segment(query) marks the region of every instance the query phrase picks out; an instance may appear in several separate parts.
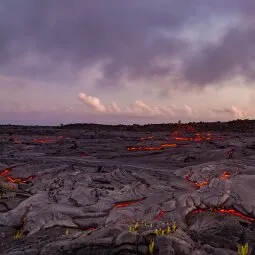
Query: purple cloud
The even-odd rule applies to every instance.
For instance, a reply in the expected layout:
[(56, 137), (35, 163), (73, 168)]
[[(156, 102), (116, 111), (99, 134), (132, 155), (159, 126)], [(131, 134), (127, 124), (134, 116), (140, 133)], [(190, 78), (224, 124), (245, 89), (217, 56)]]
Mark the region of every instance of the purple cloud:
[[(120, 75), (124, 72), (129, 79), (149, 78), (159, 76), (171, 75), (178, 69), (179, 80), (194, 86), (204, 86), (226, 80), (236, 75), (240, 75), (250, 80), (254, 80), (254, 64), (255, 46), (252, 42), (255, 38), (254, 22), (251, 18), (255, 11), (255, 3), (251, 0), (217, 0), (213, 1), (195, 0), (174, 0), (170, 1), (162, 0), (131, 0), (127, 1), (111, 0), (107, 1), (103, 0), (51, 0), (38, 1), (30, 0), (23, 0), (22, 4), (14, 0), (10, 0), (0, 3), (0, 73), (46, 80), (75, 79), (78, 71), (101, 60), (109, 60), (104, 67), (104, 80), (99, 84), (116, 84)], [(198, 49), (194, 54), (190, 54), (191, 43), (179, 36), (184, 27), (194, 29), (194, 24), (204, 23), (210, 16), (231, 15), (241, 16), (239, 24), (228, 31), (221, 42), (214, 44), (210, 41), (205, 45), (197, 45)], [(174, 63), (167, 66), (160, 65), (153, 60), (158, 58), (177, 59), (181, 67), (176, 67)], [(168, 31), (168, 36), (163, 36), (162, 31)]]

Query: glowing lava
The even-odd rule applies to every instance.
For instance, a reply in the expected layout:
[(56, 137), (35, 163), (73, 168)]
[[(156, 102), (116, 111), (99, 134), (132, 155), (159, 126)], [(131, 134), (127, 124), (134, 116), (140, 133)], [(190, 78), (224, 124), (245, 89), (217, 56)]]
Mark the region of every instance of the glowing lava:
[[(208, 180), (205, 180), (201, 182), (193, 181), (191, 179), (191, 174), (188, 174), (184, 176), (185, 179), (196, 186), (196, 188), (200, 189), (198, 188), (200, 188), (208, 185), (210, 181), (209, 182), (209, 177)], [(224, 180), (231, 178), (229, 177), (231, 177), (231, 173), (227, 172), (225, 172), (218, 178)]]
[(191, 178), (191, 174), (188, 174), (184, 176), (185, 179), (196, 186), (197, 189), (198, 187), (198, 189), (202, 187), (207, 186), (209, 184), (209, 180), (205, 180), (202, 182), (192, 181)]
[[(40, 139), (33, 139), (33, 142), (39, 144), (45, 144), (54, 142), (54, 140), (47, 137), (46, 138)], [(58, 135), (57, 140), (59, 140), (63, 139), (63, 136), (59, 136)]]
[(191, 126), (187, 126), (183, 128), (174, 132), (173, 133), (173, 138), (178, 141), (193, 141), (197, 142), (208, 141), (212, 140), (212, 137), (210, 133), (207, 133), (207, 134), (203, 136), (192, 127)]
[(227, 172), (224, 172), (220, 177), (220, 179), (225, 180), (230, 178), (231, 177), (231, 173)]
[(151, 146), (128, 146), (127, 149), (129, 151), (133, 151), (131, 152), (138, 151), (154, 151), (163, 150), (163, 147), (158, 146), (160, 147), (153, 146), (149, 147)]
[(166, 211), (162, 211), (162, 210), (156, 215), (155, 220), (159, 220), (168, 212)]
[(151, 140), (155, 137), (153, 136), (150, 136), (146, 137), (141, 137), (140, 140), (142, 141), (147, 140)]
[(126, 207), (130, 205), (135, 204), (139, 202), (144, 200), (146, 198), (141, 198), (141, 199), (126, 201), (121, 202), (117, 202), (113, 207), (114, 209), (119, 208)]
[(167, 148), (173, 147), (177, 147), (179, 145), (175, 144), (171, 144), (165, 143), (167, 144), (162, 144), (159, 146), (128, 146), (127, 149), (129, 151), (135, 152), (136, 151), (156, 151), (163, 150)]
[(254, 218), (249, 217), (233, 209), (215, 209), (212, 208), (208, 209), (196, 209), (190, 213), (192, 214), (192, 215), (205, 212), (209, 212), (220, 213), (232, 216), (236, 216), (249, 221), (254, 221)]
[(26, 178), (22, 179), (24, 178), (15, 178), (10, 175), (9, 170), (10, 169), (4, 169), (4, 170), (0, 172), (0, 176), (4, 177), (4, 179), (11, 183), (26, 183), (30, 181), (31, 180), (37, 176), (30, 176)]
[(53, 142), (53, 140), (48, 138), (48, 137), (44, 139), (33, 139), (33, 142), (39, 144), (44, 144)]

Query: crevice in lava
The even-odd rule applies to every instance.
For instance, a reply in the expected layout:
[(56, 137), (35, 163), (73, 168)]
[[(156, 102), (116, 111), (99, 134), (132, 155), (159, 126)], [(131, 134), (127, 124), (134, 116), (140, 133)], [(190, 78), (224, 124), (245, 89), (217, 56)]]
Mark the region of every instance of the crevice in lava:
[(46, 173), (39, 175), (32, 175), (25, 178), (16, 178), (11, 175), (10, 172), (13, 169), (11, 168), (7, 168), (3, 170), (0, 173), (0, 177), (4, 178), (7, 182), (12, 183), (28, 183), (33, 179), (39, 176), (41, 176), (45, 174), (48, 174)]
[[(197, 189), (199, 189), (205, 186), (208, 186), (210, 182), (210, 177), (207, 178), (209, 179), (206, 179), (201, 182), (199, 182), (191, 180), (192, 174), (194, 173), (191, 173), (184, 176), (184, 178), (189, 182), (196, 186)], [(224, 180), (229, 179), (231, 176), (231, 174), (232, 173), (224, 171), (222, 175), (218, 177), (219, 179)]]
[(146, 197), (142, 198), (139, 199), (126, 201), (118, 202), (114, 204), (113, 209), (124, 207), (126, 207), (130, 205), (135, 204), (146, 199)]
[(204, 209), (200, 208), (195, 209), (189, 213), (186, 217), (186, 220), (193, 216), (194, 215), (201, 213), (210, 212), (215, 213), (219, 213), (230, 216), (236, 216), (245, 220), (252, 222), (255, 220), (254, 218), (248, 216), (241, 213), (234, 209), (219, 208), (219, 207), (217, 208), (208, 208)]
[(128, 146), (126, 147), (128, 151), (134, 152), (139, 151), (158, 151), (163, 150), (169, 148), (174, 148), (179, 146), (178, 144), (172, 143), (165, 143), (158, 146)]
[(154, 220), (161, 220), (161, 218), (168, 212), (166, 211), (160, 210), (160, 212), (155, 216)]

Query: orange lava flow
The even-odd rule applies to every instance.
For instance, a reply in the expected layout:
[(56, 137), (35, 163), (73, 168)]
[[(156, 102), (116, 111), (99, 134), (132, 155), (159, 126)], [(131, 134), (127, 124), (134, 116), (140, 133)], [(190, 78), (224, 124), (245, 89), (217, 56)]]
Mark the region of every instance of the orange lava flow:
[(193, 181), (189, 178), (191, 178), (191, 175), (187, 174), (189, 175), (185, 175), (184, 178), (188, 181), (196, 186), (197, 189), (198, 187), (198, 189), (202, 187), (206, 186), (210, 183), (209, 182), (208, 180), (205, 180), (202, 182)]
[(152, 146), (153, 147), (147, 146), (128, 146), (127, 149), (129, 151), (133, 151), (131, 152), (138, 151), (154, 151), (163, 150), (163, 148), (159, 146), (160, 147)]
[(190, 213), (192, 214), (196, 214), (200, 213), (207, 212), (222, 213), (223, 214), (236, 216), (249, 221), (254, 221), (254, 218), (252, 218), (241, 213), (233, 209), (195, 209), (195, 210)]
[[(205, 180), (201, 182), (193, 181), (189, 178), (191, 178), (191, 176), (192, 175), (188, 174), (184, 176), (185, 179), (195, 185), (198, 189), (202, 187), (207, 186), (209, 184), (209, 180)], [(223, 180), (229, 179), (231, 177), (231, 173), (227, 172), (224, 172), (219, 178)]]
[(22, 179), (24, 178), (15, 178), (11, 176), (8, 169), (4, 169), (4, 170), (0, 172), (0, 176), (4, 177), (8, 182), (13, 183), (26, 183), (30, 180), (36, 177), (37, 176), (30, 176), (26, 178)]
[[(208, 141), (212, 140), (212, 135), (209, 133), (208, 133), (205, 135), (203, 135), (195, 130), (196, 129), (189, 125), (187, 126), (183, 126), (178, 130), (174, 131), (172, 135), (175, 140), (182, 141), (193, 141), (197, 142)], [(190, 136), (191, 134), (191, 137), (186, 137), (189, 136)], [(182, 133), (183, 135), (180, 134)]]
[(208, 133), (205, 137), (202, 137), (200, 133), (196, 133), (194, 136), (195, 137), (182, 137), (178, 131), (173, 134), (173, 138), (178, 141), (193, 141), (197, 142), (208, 141), (212, 140), (211, 134)]
[(223, 180), (229, 179), (231, 175), (229, 172), (224, 172), (219, 178)]
[(159, 146), (150, 146), (152, 147), (148, 146), (128, 146), (127, 149), (129, 151), (133, 151), (131, 152), (138, 151), (156, 151), (163, 150), (167, 148), (173, 147), (177, 147), (177, 144), (171, 144), (165, 143), (167, 144), (162, 144)]
[(127, 207), (128, 206), (144, 200), (146, 198), (142, 198), (140, 199), (128, 201), (118, 202), (113, 206), (114, 209), (117, 208)]
[(45, 138), (47, 139), (33, 139), (33, 142), (36, 143), (40, 144), (51, 143), (52, 141), (52, 139)]
[(146, 140), (150, 140), (154, 138), (154, 136), (150, 136), (146, 137), (141, 137), (140, 140), (142, 141)]
[[(53, 139), (50, 139), (47, 137), (43, 139), (33, 139), (33, 142), (36, 143), (41, 144), (52, 143), (53, 141)], [(59, 140), (63, 139), (63, 136), (59, 136), (58, 135), (57, 140)]]

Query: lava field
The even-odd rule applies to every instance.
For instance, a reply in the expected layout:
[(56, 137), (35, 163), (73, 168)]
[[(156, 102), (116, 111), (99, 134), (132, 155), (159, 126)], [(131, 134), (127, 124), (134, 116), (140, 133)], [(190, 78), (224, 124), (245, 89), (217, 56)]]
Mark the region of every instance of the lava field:
[(247, 247), (251, 254), (255, 254), (255, 143), (254, 132), (212, 131), (209, 126), (208, 130), (201, 131), (189, 124), (181, 124), (172, 130), (135, 131), (100, 127), (94, 130), (90, 128), (40, 127), (2, 126), (0, 132), (0, 254), (16, 255), (105, 254), (201, 255), (212, 254), (216, 255), (241, 254), (241, 249)]

